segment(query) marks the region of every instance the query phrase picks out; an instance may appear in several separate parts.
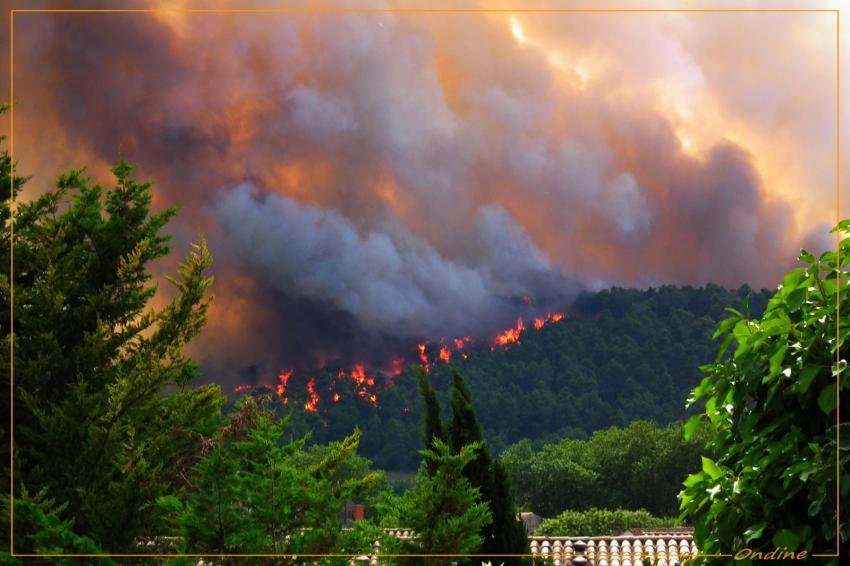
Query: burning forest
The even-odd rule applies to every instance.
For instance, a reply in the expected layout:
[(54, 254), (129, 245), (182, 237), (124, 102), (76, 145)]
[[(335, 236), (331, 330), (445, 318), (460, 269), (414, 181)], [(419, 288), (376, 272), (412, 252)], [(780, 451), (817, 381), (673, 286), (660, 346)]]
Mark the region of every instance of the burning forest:
[[(291, 391), (290, 382), (295, 372), (292, 368), (281, 372), (277, 377), (277, 381), (248, 385), (242, 384), (232, 388), (232, 395), (240, 395), (259, 390), (272, 390), (284, 405), (288, 405), (291, 395), (301, 399), (304, 411), (316, 413), (321, 411), (321, 402), (326, 405), (337, 404), (343, 400), (343, 392), (348, 391), (346, 397), (353, 400), (357, 397), (377, 409), (380, 393), (393, 385), (394, 379), (403, 373), (406, 364), (419, 363), (427, 375), (431, 372), (432, 365), (437, 363), (450, 364), (454, 355), (455, 360), (466, 360), (479, 348), (487, 348), (491, 351), (498, 347), (505, 348), (520, 342), (521, 335), (528, 331), (539, 331), (546, 326), (560, 322), (567, 317), (562, 311), (534, 318), (530, 327), (526, 328), (521, 317), (517, 321), (516, 326), (499, 333), (490, 341), (479, 341), (469, 336), (416, 344), (415, 356), (394, 358), (383, 368), (368, 374), (365, 364), (355, 363), (349, 370), (339, 369), (335, 374), (325, 368), (318, 368), (313, 373), (322, 373), (328, 383), (323, 397), (317, 391), (317, 379), (310, 376), (310, 372), (304, 373), (303, 378), (292, 383), (300, 383), (303, 390)], [(524, 302), (531, 304), (526, 296)]]
[[(830, 129), (829, 88), (813, 89), (833, 72), (817, 34), (802, 33), (807, 19), (776, 19), (777, 29), (754, 41), (724, 34), (723, 18), (700, 18), (702, 35), (652, 16), (636, 27), (628, 15), (456, 14), (444, 19), (416, 13), (234, 14), (230, 18), (168, 11), (154, 14), (20, 13), (16, 20), (16, 139), (22, 171), (46, 171), (25, 188), (24, 199), (44, 192), (52, 174), (88, 162), (93, 180), (108, 182), (108, 167), (120, 154), (153, 180), (153, 206), (181, 208), (172, 233), (180, 246), (202, 231), (216, 260), (216, 303), (209, 312), (209, 330), (189, 346), (208, 379), (232, 387), (269, 385), (291, 390), (275, 376), (292, 367), (294, 379), (329, 364), (345, 371), (344, 383), (357, 384), (356, 367), (391, 376), (413, 361), (429, 365), (462, 359), (467, 352), (448, 337), (471, 337), (502, 347), (549, 323), (581, 293), (614, 286), (645, 288), (665, 284), (772, 285), (801, 246), (817, 251), (830, 247), (824, 226), (832, 221), (829, 167), (801, 167), (830, 154), (820, 133)], [(803, 121), (788, 108), (801, 104), (812, 109)], [(768, 106), (761, 94), (767, 83), (776, 86)], [(794, 46), (773, 42), (779, 36), (800, 39)], [(381, 395), (366, 384), (363, 400)], [(740, 14), (738, 22), (754, 22), (757, 15)], [(602, 41), (613, 29), (618, 41)], [(415, 344), (429, 344), (427, 357)]]

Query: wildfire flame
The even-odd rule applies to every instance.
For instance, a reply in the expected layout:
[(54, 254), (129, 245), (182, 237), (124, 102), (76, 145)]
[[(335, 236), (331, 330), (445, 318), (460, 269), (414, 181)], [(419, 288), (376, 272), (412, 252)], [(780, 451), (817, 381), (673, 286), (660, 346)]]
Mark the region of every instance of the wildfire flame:
[[(353, 382), (355, 395), (368, 402), (374, 407), (378, 406), (377, 392), (373, 389), (376, 385), (376, 378), (368, 374), (365, 364), (353, 364), (351, 370), (340, 369), (328, 385), (328, 394), (335, 405), (343, 399), (336, 386), (349, 378)], [(463, 350), (475, 340), (470, 335), (441, 342), (438, 356), (445, 364), (450, 362), (455, 352), (461, 355), (463, 359), (468, 359), (468, 354)], [(287, 395), (290, 379), (294, 373), (293, 368), (279, 373), (277, 385), (239, 385), (234, 388), (234, 394), (253, 390), (259, 387), (269, 387), (274, 389), (284, 404), (288, 404), (289, 399)], [(520, 341), (520, 336), (527, 328), (520, 316), (515, 326), (507, 329), (496, 336), (491, 351), (497, 346), (506, 346)], [(318, 413), (319, 396), (316, 390), (316, 378), (309, 378), (306, 387), (309, 399), (304, 403), (304, 411)], [(533, 319), (531, 326), (534, 330), (539, 330), (548, 325), (561, 321), (567, 316), (563, 313), (557, 312)], [(402, 374), (405, 358), (396, 358), (391, 360), (389, 368), (383, 372), (387, 377), (383, 387), (393, 384), (391, 378)], [(419, 359), (426, 373), (430, 373), (430, 365), (427, 353), (427, 343), (419, 343), (417, 347)]]
[(439, 358), (446, 363), (449, 363), (451, 358), (451, 352), (448, 346), (444, 345), (441, 345), (439, 353)]
[(506, 346), (509, 344), (519, 342), (520, 335), (525, 329), (525, 327), (521, 317), (518, 318), (516, 326), (508, 329), (496, 336), (495, 341), (495, 345)]
[(463, 359), (468, 359), (469, 355), (462, 351), (466, 344), (472, 343), (474, 338), (467, 336), (460, 338), (454, 338), (453, 342), (457, 351), (459, 352)]
[(317, 413), (317, 405), (319, 401), (319, 397), (315, 389), (315, 378), (309, 378), (307, 385), (307, 391), (310, 397), (310, 400), (304, 404), (304, 409), (307, 411)]
[(423, 343), (417, 345), (419, 353), (419, 358), (426, 374), (430, 372), (430, 367), (426, 353), (426, 345)]
[(358, 386), (362, 386), (364, 382), (369, 386), (375, 386), (375, 379), (372, 377), (366, 375), (364, 366), (361, 364), (356, 364), (350, 374), (351, 377), (355, 382)]
[(536, 318), (533, 323), (534, 329), (539, 330), (548, 324), (554, 323), (564, 319), (565, 315), (562, 313), (552, 313), (542, 318)]
[(293, 373), (293, 369), (289, 369), (291, 370), (281, 372), (279, 376), (279, 383), (276, 388), (277, 395), (283, 399), (284, 404), (288, 404), (288, 399), (285, 395), (288, 383), (289, 380)]
[[(512, 343), (518, 343), (521, 334), (526, 328), (521, 317), (518, 318), (516, 326), (508, 329), (496, 336), (492, 350), (497, 346), (506, 346)], [(562, 320), (567, 316), (563, 313), (560, 312), (556, 313), (550, 313), (543, 317), (534, 319), (531, 326), (536, 330), (540, 330), (545, 326)]]
[[(349, 378), (354, 382), (356, 390), (356, 395), (363, 399), (367, 399), (373, 406), (377, 406), (377, 395), (369, 390), (376, 385), (376, 381), (375, 377), (368, 375), (363, 364), (355, 364), (350, 372), (343, 370), (339, 370), (337, 374), (337, 383)], [(333, 399), (335, 403), (339, 400), (339, 393), (334, 393)], [(400, 359), (392, 362), (400, 364), (404, 361)]]

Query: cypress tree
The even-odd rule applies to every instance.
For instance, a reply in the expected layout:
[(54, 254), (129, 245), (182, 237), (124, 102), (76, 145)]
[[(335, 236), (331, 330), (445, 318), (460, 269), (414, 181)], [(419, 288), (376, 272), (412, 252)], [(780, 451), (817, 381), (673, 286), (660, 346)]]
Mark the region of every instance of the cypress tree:
[[(482, 447), (477, 456), (464, 470), (464, 474), (473, 486), (479, 488), (492, 513), (492, 523), (485, 527), (482, 533), (484, 539), (481, 552), (487, 554), (529, 554), (525, 525), (516, 518), (516, 511), (510, 481), (504, 469), (498, 462), (494, 462), (484, 439), (482, 430), (475, 414), (469, 388), (460, 372), (452, 365), (450, 369), (452, 376), (452, 388), (451, 395), (453, 416), (448, 431), (451, 448), (455, 451), (466, 445), (473, 443), (481, 443)], [(498, 558), (499, 562), (507, 564), (521, 564), (521, 558)]]
[[(414, 373), (417, 379), (419, 391), (422, 396), (425, 403), (424, 430), (424, 444), (427, 451), (433, 448), (435, 439), (445, 442), (446, 440), (445, 428), (441, 416), (440, 406), (434, 389), (428, 377), (421, 366), (414, 366)], [(426, 459), (426, 469), (429, 475), (432, 476), (436, 473), (437, 462), (433, 459)]]

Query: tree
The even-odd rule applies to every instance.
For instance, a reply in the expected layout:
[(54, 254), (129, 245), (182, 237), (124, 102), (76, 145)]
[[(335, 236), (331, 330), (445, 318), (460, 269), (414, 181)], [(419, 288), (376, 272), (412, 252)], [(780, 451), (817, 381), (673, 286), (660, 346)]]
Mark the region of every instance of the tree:
[(534, 533), (538, 536), (580, 536), (584, 537), (617, 535), (630, 528), (657, 529), (675, 527), (676, 517), (658, 518), (643, 510), (626, 510), (620, 509), (612, 510), (591, 508), (583, 511), (567, 510), (555, 517), (544, 521)]
[[(331, 489), (339, 489), (347, 482), (353, 480), (361, 480), (373, 474), (373, 466), (370, 460), (352, 451), (342, 460), (337, 463), (330, 479)], [(344, 442), (331, 442), (327, 444), (311, 444), (303, 450), (295, 451), (288, 459), (289, 464), (298, 469), (308, 469), (319, 464), (335, 453), (343, 447)], [(363, 502), (365, 506), (365, 518), (373, 518), (375, 500), (382, 492), (391, 489), (391, 484), (381, 472), (380, 477), (371, 488), (360, 493), (358, 502)]]
[[(475, 459), (482, 446), (481, 442), (467, 445), (456, 451), (451, 449), (440, 438), (434, 438), (431, 449), (420, 452), (426, 462), (433, 462), (434, 475), (423, 474), (406, 496), (409, 502), (403, 506), (410, 511), (406, 518), (415, 535), (413, 543), (409, 548), (411, 552), (426, 554), (465, 554), (477, 552), (483, 542), (481, 531), (491, 520), (491, 513), (478, 490), (463, 476), (463, 470)], [(429, 564), (441, 563), (447, 560), (429, 559)]]
[[(423, 438), (425, 449), (430, 449), (435, 438), (445, 442), (446, 438), (446, 432), (442, 420), (439, 402), (435, 391), (427, 375), (421, 366), (414, 366), (413, 371), (417, 381), (419, 392), (422, 397), (425, 404), (424, 427), (424, 433)], [(432, 460), (426, 460), (426, 468), (430, 474), (436, 473), (436, 462)]]
[[(19, 554), (48, 554), (55, 553), (102, 554), (103, 550), (91, 539), (75, 534), (71, 520), (60, 520), (57, 514), (61, 509), (57, 508), (54, 501), (45, 497), (44, 493), (33, 496), (23, 491), (15, 502), (15, 514), (16, 530), (23, 534), (23, 538), (15, 540), (15, 552)], [(10, 531), (11, 509), (9, 495), (4, 495), (0, 500), (2, 504), (2, 516), (0, 516), (0, 526), (6, 534)], [(22, 564), (21, 559), (14, 559), (5, 550), (0, 552), (0, 564)], [(65, 558), (67, 562), (83, 564), (86, 560)], [(104, 557), (100, 562), (111, 565), (115, 564), (112, 560)]]
[[(161, 513), (152, 504), (158, 496), (177, 490), (182, 485), (181, 474), (194, 460), (199, 434), (210, 432), (222, 401), (218, 386), (188, 387), (198, 376), (196, 364), (182, 354), (182, 347), (199, 332), (204, 323), (210, 299), (204, 297), (213, 280), (205, 274), (212, 262), (203, 239), (195, 245), (171, 281), (177, 295), (159, 312), (147, 308), (157, 288), (150, 283), (149, 262), (169, 253), (168, 238), (160, 233), (176, 210), (151, 213), (151, 184), (133, 181), (131, 166), (121, 161), (113, 170), (117, 186), (106, 192), (86, 179), (81, 168), (60, 176), (55, 189), (27, 203), (16, 202), (13, 214), (9, 202), (26, 180), (18, 176), (10, 191), (11, 160), (5, 151), (0, 160), (0, 179), (3, 183), (0, 294), (4, 306), (9, 305), (14, 284), (14, 341), (9, 308), (0, 311), (0, 330), (5, 353), (14, 345), (14, 360), (3, 354), (0, 371), (7, 380), (14, 362), (15, 501), (22, 497), (24, 487), (56, 501), (60, 520), (73, 520), (73, 529), (111, 552), (133, 550), (137, 536), (155, 529)], [(22, 541), (33, 534), (22, 530), (27, 523), (15, 521), (16, 539)], [(14, 274), (9, 270), (14, 221)], [(4, 394), (4, 416), (11, 409)], [(8, 447), (8, 431), (4, 431), (3, 448)]]
[(681, 422), (663, 427), (651, 421), (635, 421), (622, 429), (614, 427), (594, 433), (588, 440), (566, 439), (545, 445), (535, 453), (528, 441), (517, 443), (506, 450), (499, 459), (507, 469), (517, 491), (520, 504), (542, 516), (552, 517), (567, 509), (577, 511), (595, 508), (638, 510), (644, 509), (657, 516), (671, 516), (677, 513), (677, 495), (685, 478), (700, 467), (700, 456), (705, 454), (704, 446), (708, 436), (708, 426), (701, 426), (687, 442), (684, 438)]
[[(208, 454), (196, 467), (191, 477), (195, 487), (182, 502), (177, 496), (160, 497), (158, 504), (170, 514), (174, 534), (181, 536), (181, 551), (191, 553), (271, 553), (276, 554), (315, 553), (332, 553), (342, 541), (351, 549), (352, 541), (343, 536), (340, 515), (349, 499), (374, 487), (383, 477), (378, 471), (341, 480), (339, 473), (355, 452), (361, 435), (357, 430), (342, 442), (332, 444), (319, 462), (306, 463), (302, 450), (307, 437), (284, 444), (285, 419), (277, 421), (273, 412), (259, 403), (254, 396), (242, 397), (238, 412), (230, 415), (228, 424), (219, 431)], [(370, 551), (372, 541), (367, 539), (355, 552)]]
[[(489, 506), (494, 520), (483, 531), (482, 552), (486, 554), (527, 554), (529, 550), (524, 523), (517, 519), (512, 487), (504, 469), (498, 462), (494, 462), (485, 443), (483, 433), (476, 417), (471, 398), (471, 393), (463, 377), (454, 366), (450, 366), (453, 380), (451, 393), (452, 407), (452, 419), (448, 427), (448, 434), (451, 447), (455, 452), (470, 444), (480, 443), (482, 447), (463, 473), (473, 486), (480, 489), (483, 499)], [(506, 559), (505, 562), (519, 562), (515, 559)]]
[[(839, 497), (846, 497), (850, 487), (848, 447), (835, 445), (840, 430), (845, 440), (850, 432), (838, 413), (839, 399), (844, 407), (848, 405), (846, 365), (841, 349), (850, 331), (847, 270), (850, 253), (850, 238), (840, 241), (840, 264), (836, 252), (828, 251), (817, 258), (803, 249), (798, 260), (808, 265), (789, 271), (761, 318), (751, 319), (748, 312), (729, 309), (733, 316), (719, 324), (714, 338), (724, 337), (714, 362), (702, 367), (705, 377), (692, 393), (691, 404), (704, 401), (704, 412), (690, 419), (684, 428), (689, 435), (704, 417), (712, 428), (708, 447), (716, 456), (716, 461), (704, 456), (701, 471), (690, 476), (680, 497), (682, 516), (694, 520), (696, 543), (701, 553), (732, 553), (744, 548), (765, 552), (778, 547), (798, 551), (847, 554), (850, 523), (845, 515), (839, 524), (836, 512)], [(846, 234), (850, 229), (850, 221), (844, 220), (835, 228)], [(841, 476), (841, 494), (837, 493), (837, 474)], [(839, 312), (844, 314), (838, 327)]]

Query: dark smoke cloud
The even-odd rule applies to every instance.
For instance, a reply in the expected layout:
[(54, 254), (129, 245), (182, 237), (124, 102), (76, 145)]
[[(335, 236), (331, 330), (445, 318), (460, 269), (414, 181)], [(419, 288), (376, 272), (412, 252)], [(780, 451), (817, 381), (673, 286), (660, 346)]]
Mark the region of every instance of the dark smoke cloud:
[[(192, 352), (220, 373), (259, 363), (255, 374), (334, 360), (380, 362), (415, 341), (465, 334), (490, 336), (527, 308), (532, 313), (563, 307), (581, 288), (671, 283), (775, 286), (801, 246), (830, 244), (793, 214), (798, 205), (769, 185), (787, 167), (806, 168), (806, 147), (790, 145), (780, 126), (803, 132), (822, 131), (830, 116), (813, 113), (802, 128), (788, 115), (789, 89), (734, 86), (730, 68), (744, 74), (748, 61), (774, 65), (764, 78), (781, 82), (782, 38), (821, 25), (816, 20), (775, 21), (775, 41), (743, 46), (723, 32), (726, 20), (667, 19), (534, 16), (398, 14), (233, 15), (21, 14), (16, 19), (16, 129), (22, 170), (36, 173), (33, 192), (65, 168), (89, 162), (97, 179), (119, 155), (139, 165), (139, 176), (156, 180), (156, 206), (178, 205), (182, 212), (173, 228), (179, 249), (203, 230), (216, 257), (217, 299), (208, 328)], [(764, 102), (751, 125), (737, 109), (751, 110)], [(764, 153), (774, 136), (787, 153)], [(731, 52), (738, 61), (729, 68), (717, 63)], [(532, 308), (518, 300), (524, 294), (536, 300)], [(804, 75), (814, 84), (821, 67)], [(689, 135), (697, 149), (685, 147)]]
[(493, 204), (480, 208), (476, 216), (471, 241), (476, 263), (469, 265), (443, 257), (430, 245), (397, 225), (392, 231), (360, 233), (349, 219), (337, 212), (299, 203), (283, 195), (265, 195), (259, 200), (260, 192), (252, 185), (244, 184), (225, 192), (217, 201), (216, 211), (230, 242), (248, 269), (266, 281), (266, 285), (289, 295), (330, 304), (354, 317), (366, 330), (414, 338), (477, 334), (492, 327), (494, 322), (506, 322), (503, 312), (522, 295), (539, 297), (557, 292), (562, 302), (571, 298), (579, 287), (559, 274), (503, 209)]

